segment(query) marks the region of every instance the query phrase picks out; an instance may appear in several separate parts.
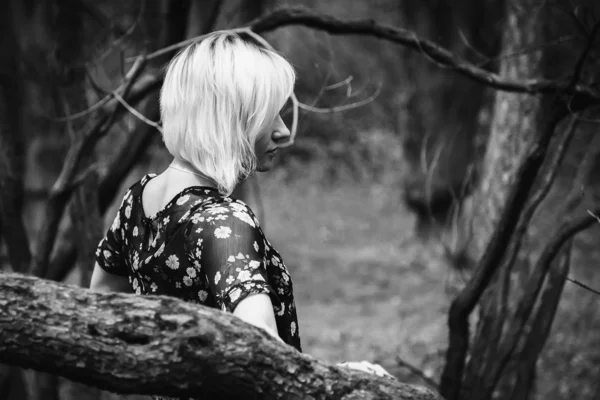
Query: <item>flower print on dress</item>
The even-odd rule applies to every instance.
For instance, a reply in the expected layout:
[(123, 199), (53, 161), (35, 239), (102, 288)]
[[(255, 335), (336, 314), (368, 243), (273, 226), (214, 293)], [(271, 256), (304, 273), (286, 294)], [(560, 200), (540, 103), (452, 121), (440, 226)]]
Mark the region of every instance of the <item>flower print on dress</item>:
[(116, 217), (115, 218), (111, 227), (111, 229), (113, 232), (117, 232), (120, 228), (120, 213), (117, 213)]
[(238, 277), (237, 279), (241, 282), (247, 281), (251, 279), (251, 276), (250, 271), (246, 270), (242, 270), (238, 275)]
[(186, 270), (187, 275), (191, 277), (191, 278), (195, 278), (197, 276), (196, 271), (194, 268), (190, 267), (189, 266)]
[(184, 222), (189, 219), (190, 211), (188, 210), (187, 212), (182, 215), (178, 221), (179, 224)]
[(229, 298), (232, 303), (239, 299), (241, 292), (240, 288), (236, 288), (232, 290), (229, 295)]
[(253, 220), (249, 214), (242, 212), (235, 211), (233, 214), (234, 216), (251, 226), (254, 227), (256, 226)]
[(228, 213), (229, 209), (223, 206), (221, 206), (216, 205), (208, 208), (207, 212), (212, 215), (217, 214)]
[(163, 243), (156, 252), (155, 255), (155, 257), (159, 257), (163, 252), (165, 247), (165, 243)]
[(198, 297), (201, 302), (203, 302), (207, 299), (208, 295), (208, 292), (204, 290), (199, 290), (198, 293)]
[(134, 254), (132, 267), (135, 271), (136, 270), (139, 268), (139, 254), (138, 252), (133, 252), (136, 254)]
[(180, 197), (179, 197), (176, 202), (177, 205), (182, 205), (186, 203), (189, 199), (190, 197), (189, 195), (185, 195)]
[(175, 270), (179, 268), (179, 260), (177, 256), (173, 254), (169, 256), (166, 262), (166, 265), (171, 269)]
[(231, 233), (231, 228), (230, 228), (226, 226), (221, 226), (214, 230), (214, 232), (215, 236), (220, 239), (228, 239)]
[(192, 216), (191, 221), (195, 224), (197, 224), (204, 221), (204, 218), (201, 213), (196, 213)]
[[(245, 203), (222, 196), (215, 190), (193, 188), (187, 189), (152, 217), (153, 224), (141, 225), (147, 217), (144, 213), (141, 198), (143, 187), (152, 177), (146, 176), (128, 192), (111, 227), (99, 245), (96, 254), (99, 265), (107, 270), (127, 277), (134, 292), (139, 294), (172, 295), (183, 300), (201, 304), (228, 312), (233, 312), (240, 301), (253, 294), (267, 294), (271, 299), (279, 334), (284, 341), (301, 351), (297, 322), (290, 277), (282, 259), (264, 235), (255, 216)], [(177, 225), (170, 221), (181, 221)], [(184, 202), (185, 195), (190, 197)]]
[(125, 209), (125, 216), (128, 220), (131, 216), (131, 212), (132, 208), (131, 205), (128, 205)]

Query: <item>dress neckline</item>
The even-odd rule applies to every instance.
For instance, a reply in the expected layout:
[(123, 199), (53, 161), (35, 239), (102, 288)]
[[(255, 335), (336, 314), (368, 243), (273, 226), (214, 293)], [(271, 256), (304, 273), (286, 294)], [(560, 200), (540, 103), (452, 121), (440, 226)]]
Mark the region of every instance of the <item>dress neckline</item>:
[(207, 194), (207, 190), (215, 193), (220, 196), (220, 194), (216, 188), (210, 186), (196, 185), (188, 186), (174, 195), (165, 205), (152, 215), (148, 216), (144, 208), (143, 199), (143, 194), (146, 184), (157, 176), (157, 174), (146, 174), (142, 179), (140, 183), (139, 200), (140, 207), (143, 220), (149, 222), (154, 221), (162, 216), (166, 212), (167, 212), (176, 201), (183, 196), (192, 192), (200, 190)]

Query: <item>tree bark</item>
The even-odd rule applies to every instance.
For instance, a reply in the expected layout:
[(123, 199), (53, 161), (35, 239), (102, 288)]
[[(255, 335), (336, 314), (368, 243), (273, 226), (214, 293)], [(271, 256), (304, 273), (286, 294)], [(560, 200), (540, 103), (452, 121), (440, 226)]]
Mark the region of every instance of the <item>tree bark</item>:
[[(481, 183), (472, 200), (473, 225), (477, 227), (472, 242), (473, 259), (479, 259), (488, 243), (505, 205), (510, 188), (514, 182), (516, 172), (523, 161), (526, 152), (540, 128), (536, 116), (540, 111), (540, 98), (535, 96), (497, 91), (495, 97), (494, 116), (492, 122), (490, 135), (481, 171)], [(524, 0), (521, 6), (507, 4), (506, 26), (503, 41), (502, 54), (510, 54), (520, 49), (531, 48), (543, 43), (540, 20), (530, 17), (538, 2), (534, 0)], [(510, 80), (522, 80), (541, 75), (541, 52), (533, 52), (522, 56), (504, 58), (500, 66), (500, 75)]]
[(152, 394), (172, 396), (197, 396), (199, 392), (211, 398), (228, 399), (244, 398), (249, 399), (405, 399), (410, 400), (441, 399), (428, 388), (404, 384), (394, 380), (325, 364), (276, 341), (265, 332), (221, 311), (162, 296), (140, 296), (116, 293), (102, 294), (76, 287), (12, 273), (0, 274), (0, 308), (5, 311), (0, 316), (0, 358), (7, 363), (60, 375), (75, 381), (123, 394)]
[[(480, 258), (490, 243), (493, 233), (505, 208), (508, 195), (515, 182), (516, 175), (526, 156), (540, 135), (551, 135), (553, 131), (542, 128), (549, 120), (555, 118), (555, 112), (544, 99), (548, 96), (535, 96), (502, 92), (498, 91), (495, 96), (494, 114), (487, 148), (482, 165), (481, 184), (469, 201), (466, 221), (472, 228), (470, 248), (470, 257), (476, 260)], [(479, 302), (479, 321), (470, 351), (470, 358), (462, 385), (465, 399), (486, 399), (491, 378), (487, 367), (495, 362), (498, 357), (497, 351), (502, 335), (506, 314), (521, 298), (522, 289), (517, 281), (526, 282), (530, 267), (527, 257), (516, 257), (516, 261), (502, 263)], [(502, 54), (510, 54), (524, 48), (534, 48), (546, 42), (544, 18), (546, 14), (535, 1), (527, 0), (517, 3), (510, 1), (506, 2), (506, 25), (503, 41)], [(543, 76), (544, 68), (543, 51), (527, 53), (517, 58), (504, 58), (500, 65), (500, 75), (508, 79), (523, 80), (536, 76)], [(513, 370), (523, 370), (517, 366), (503, 371), (500, 387), (506, 396), (512, 389)], [(510, 279), (513, 274), (522, 274), (522, 279)], [(506, 304), (502, 304), (502, 299), (507, 299)], [(535, 367), (535, 363), (531, 372), (532, 377)], [(513, 218), (519, 218), (519, 213)]]
[(23, 134), (21, 130), (21, 82), (18, 64), (16, 55), (20, 53), (13, 25), (13, 17), (11, 1), (7, 1), (0, 15), (0, 238), (5, 242), (11, 267), (15, 271), (23, 272), (27, 270), (31, 257), (28, 237), (22, 218), (22, 209), (24, 197), (23, 179), (24, 175), (24, 154), (25, 150)]

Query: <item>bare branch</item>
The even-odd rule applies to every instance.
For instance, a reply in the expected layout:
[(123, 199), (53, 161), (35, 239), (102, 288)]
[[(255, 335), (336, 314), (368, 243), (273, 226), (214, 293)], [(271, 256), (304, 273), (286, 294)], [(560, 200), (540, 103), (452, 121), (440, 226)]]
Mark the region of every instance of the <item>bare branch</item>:
[(553, 40), (549, 41), (532, 48), (526, 48), (522, 49), (506, 54), (502, 54), (498, 56), (493, 58), (489, 58), (486, 60), (477, 64), (477, 66), (482, 67), (492, 63), (524, 55), (530, 54), (541, 51), (548, 47), (572, 41), (581, 37), (578, 35), (566, 35)]
[(118, 46), (128, 37), (133, 33), (139, 24), (146, 7), (146, 0), (141, 0), (141, 1), (138, 13), (136, 17), (128, 29), (124, 32), (115, 40), (112, 43), (105, 52), (98, 57), (93, 61), (94, 64), (102, 61)]
[[(524, 295), (515, 314), (515, 326), (505, 337), (500, 346), (500, 355), (498, 361), (491, 367), (491, 377), (489, 391), (491, 392), (497, 383), (510, 358), (514, 353), (519, 339), (522, 335), (529, 320), (535, 304), (543, 285), (543, 282), (554, 259), (564, 244), (580, 232), (588, 228), (595, 222), (595, 218), (590, 215), (583, 215), (564, 222), (545, 246), (541, 254), (527, 283)], [(600, 213), (600, 205), (594, 209), (594, 214)]]
[(96, 103), (86, 109), (76, 113), (62, 117), (53, 119), (58, 122), (66, 122), (75, 120), (90, 114), (101, 109), (109, 103), (111, 99), (115, 97), (115, 94), (119, 95), (119, 94), (124, 92), (124, 89), (130, 85), (131, 77), (138, 74), (144, 67), (147, 61), (142, 57), (138, 57), (126, 76), (124, 82), (115, 90)]
[(429, 377), (419, 368), (411, 364), (404, 360), (399, 356), (396, 357), (396, 362), (398, 365), (407, 369), (413, 374), (417, 376), (429, 385), (433, 389), (437, 390), (438, 384), (434, 380)]
[(571, 79), (569, 86), (574, 88), (580, 79), (584, 64), (593, 47), (596, 40), (596, 37), (600, 29), (600, 23), (596, 23), (591, 32), (587, 38), (586, 46), (584, 50), (580, 55), (578, 59), (574, 69), (574, 73)]
[[(368, 35), (393, 42), (414, 50), (420, 51), (437, 64), (444, 67), (453, 69), (463, 76), (485, 85), (499, 90), (518, 93), (541, 94), (569, 93), (578, 99), (573, 109), (575, 111), (600, 102), (600, 92), (589, 86), (579, 84), (574, 87), (570, 87), (570, 82), (565, 80), (530, 79), (524, 80), (514, 80), (506, 79), (495, 73), (490, 72), (429, 40), (421, 38), (412, 31), (376, 22), (370, 19), (342, 20), (333, 16), (320, 13), (303, 8), (282, 8), (274, 11), (251, 22), (247, 27), (232, 30), (241, 33), (250, 30), (257, 33), (264, 33), (283, 26), (294, 25), (301, 25), (339, 35)], [(197, 37), (186, 40), (152, 53), (147, 56), (149, 60), (174, 51), (202, 39), (206, 35), (202, 35)]]
[(325, 90), (332, 90), (346, 85), (350, 85), (350, 84), (353, 80), (354, 79), (352, 75), (350, 75), (345, 79), (339, 82), (325, 86), (322, 88)]
[(131, 113), (137, 118), (146, 124), (155, 128), (162, 134), (162, 127), (157, 123), (148, 119), (133, 107), (126, 102), (119, 94), (115, 93), (113, 93), (114, 97)]
[(519, 355), (520, 363), (516, 366), (518, 378), (516, 383), (513, 388), (513, 394), (509, 398), (518, 398), (516, 393), (528, 393), (531, 389), (536, 364), (540, 354), (546, 344), (556, 313), (557, 308), (561, 298), (566, 278), (569, 272), (570, 268), (572, 245), (572, 239), (566, 243), (559, 259), (554, 262), (549, 271), (544, 291), (540, 296), (540, 304), (534, 317), (532, 323)]
[(587, 213), (594, 218), (600, 223), (600, 217), (591, 211), (589, 210), (587, 210)]
[(439, 395), (425, 387), (405, 384), (393, 379), (324, 363), (279, 342), (261, 329), (246, 323), (232, 314), (167, 296), (142, 296), (118, 293), (100, 293), (19, 274), (0, 274), (0, 305), (10, 305), (11, 313), (0, 313), (0, 357), (4, 362), (62, 375), (69, 379), (115, 392), (187, 397), (203, 393), (202, 397), (220, 399), (280, 399), (287, 398), (342, 399), (375, 398), (383, 400), (439, 400)]
[(318, 113), (331, 113), (347, 111), (353, 109), (363, 106), (372, 102), (377, 98), (380, 93), (381, 89), (381, 85), (378, 85), (376, 91), (369, 97), (359, 101), (349, 104), (338, 106), (323, 108), (325, 107), (316, 107), (299, 102), (298, 105), (300, 109), (311, 112)]
[(508, 313), (508, 291), (511, 272), (515, 264), (530, 223), (535, 213), (550, 191), (557, 175), (558, 171), (574, 135), (579, 124), (578, 116), (575, 115), (557, 140), (556, 146), (552, 158), (547, 162), (546, 170), (541, 177), (538, 189), (531, 196), (528, 200), (521, 214), (510, 245), (505, 256), (505, 260), (501, 269), (503, 288), (501, 306), (501, 310), (498, 320), (494, 321), (495, 329), (495, 334), (500, 334)]
[(500, 219), (493, 233), (492, 237), (471, 278), (465, 287), (452, 303), (450, 307), (448, 320), (449, 328), (449, 344), (446, 356), (446, 361), (441, 380), (440, 389), (442, 395), (448, 399), (460, 399), (460, 389), (469, 343), (469, 316), (500, 265), (502, 261), (504, 252), (516, 228), (518, 217), (541, 168), (554, 130), (560, 118), (557, 108), (561, 106), (554, 101), (548, 108), (547, 117), (545, 124), (537, 138), (537, 142), (533, 144), (523, 162), (517, 171), (515, 181), (510, 191)]
[(573, 278), (569, 277), (568, 276), (566, 280), (577, 285), (586, 290), (597, 295), (600, 295), (600, 291), (597, 290)]
[[(50, 191), (50, 195), (45, 208), (44, 217), (36, 248), (37, 250), (30, 269), (33, 274), (40, 277), (46, 277), (50, 257), (56, 238), (58, 227), (71, 193), (72, 183), (77, 175), (77, 168), (85, 152), (90, 151), (98, 140), (107, 133), (118, 112), (120, 103), (116, 99), (107, 102), (106, 106), (113, 106), (109, 114), (98, 118), (90, 130), (76, 139), (70, 146), (60, 174)], [(145, 64), (141, 58), (142, 62), (136, 63), (136, 68), (129, 71), (126, 80), (120, 91), (126, 96)], [(137, 98), (141, 92), (137, 92), (132, 98)], [(145, 94), (142, 90), (141, 94)]]

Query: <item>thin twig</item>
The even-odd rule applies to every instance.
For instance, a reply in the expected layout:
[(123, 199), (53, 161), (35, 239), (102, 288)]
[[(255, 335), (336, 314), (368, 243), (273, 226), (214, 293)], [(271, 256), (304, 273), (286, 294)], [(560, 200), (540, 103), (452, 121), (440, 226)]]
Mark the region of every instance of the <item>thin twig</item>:
[(580, 80), (582, 71), (589, 54), (594, 46), (596, 40), (596, 36), (600, 30), (600, 23), (596, 23), (593, 28), (587, 39), (586, 47), (578, 59), (574, 69), (574, 73), (571, 79), (569, 87), (575, 87), (578, 81)]
[(328, 107), (316, 107), (312, 106), (299, 102), (298, 105), (300, 109), (311, 112), (318, 113), (333, 113), (347, 111), (356, 108), (361, 107), (372, 102), (377, 98), (380, 93), (381, 89), (381, 85), (378, 85), (377, 89), (372, 95), (365, 99), (349, 104), (340, 106)]
[[(112, 107), (105, 111), (109, 114), (98, 117), (92, 127), (82, 135), (78, 136), (69, 149), (59, 176), (50, 190), (50, 195), (45, 208), (44, 216), (36, 247), (37, 251), (30, 268), (32, 274), (39, 277), (46, 277), (50, 256), (56, 240), (59, 224), (72, 191), (68, 190), (78, 175), (77, 169), (84, 154), (92, 149), (96, 142), (107, 133), (118, 113), (120, 104), (117, 100), (106, 103)], [(126, 76), (125, 82), (120, 89), (122, 96), (127, 96), (132, 86), (145, 66), (144, 58), (140, 58)], [(137, 89), (143, 94), (145, 89), (153, 87), (152, 82), (147, 82), (148, 87)]]
[(325, 89), (323, 90), (332, 90), (342, 86), (349, 85), (353, 80), (354, 79), (352, 75), (349, 75), (347, 78), (339, 82), (322, 87)]
[(600, 217), (594, 213), (590, 210), (588, 208), (587, 213), (594, 218), (600, 223)]
[(597, 295), (600, 295), (600, 291), (597, 290), (573, 278), (569, 277), (567, 277), (567, 281), (571, 282), (580, 287)]
[(114, 48), (118, 46), (128, 37), (133, 33), (138, 25), (145, 10), (146, 6), (146, 0), (142, 0), (140, 6), (138, 13), (136, 17), (130, 26), (122, 35), (115, 39), (106, 51), (97, 58), (93, 60), (95, 64), (102, 61), (112, 52)]
[(137, 57), (136, 61), (129, 71), (126, 75), (123, 83), (118, 88), (91, 106), (79, 112), (54, 119), (56, 122), (66, 122), (78, 119), (88, 115), (108, 104), (111, 99), (117, 94), (123, 93), (124, 88), (128, 86), (132, 76), (138, 74), (145, 65), (146, 61), (142, 55), (141, 57)]
[(151, 126), (155, 128), (162, 134), (162, 127), (157, 123), (148, 119), (133, 107), (126, 102), (119, 94), (115, 93), (114, 92), (114, 97), (132, 114), (140, 120), (150, 126)]
[[(164, 55), (170, 53), (174, 52), (182, 48), (202, 40), (211, 33), (207, 33), (195, 37), (184, 40), (169, 46), (163, 48), (146, 55), (146, 59), (149, 61)], [(239, 33), (246, 32), (248, 29), (248, 27), (243, 27), (229, 30), (232, 32)], [(125, 59), (126, 62), (133, 62), (138, 56), (130, 57)]]
[(396, 363), (401, 366), (409, 370), (413, 374), (419, 377), (425, 382), (432, 388), (436, 390), (438, 389), (438, 384), (434, 380), (429, 377), (419, 368), (407, 362), (398, 356), (396, 356)]
[(581, 37), (577, 35), (565, 35), (554, 40), (544, 43), (532, 48), (526, 48), (520, 49), (510, 53), (502, 54), (498, 56), (493, 58), (489, 58), (486, 60), (476, 64), (478, 67), (483, 67), (491, 63), (497, 62), (508, 59), (541, 51), (548, 47), (572, 41)]

